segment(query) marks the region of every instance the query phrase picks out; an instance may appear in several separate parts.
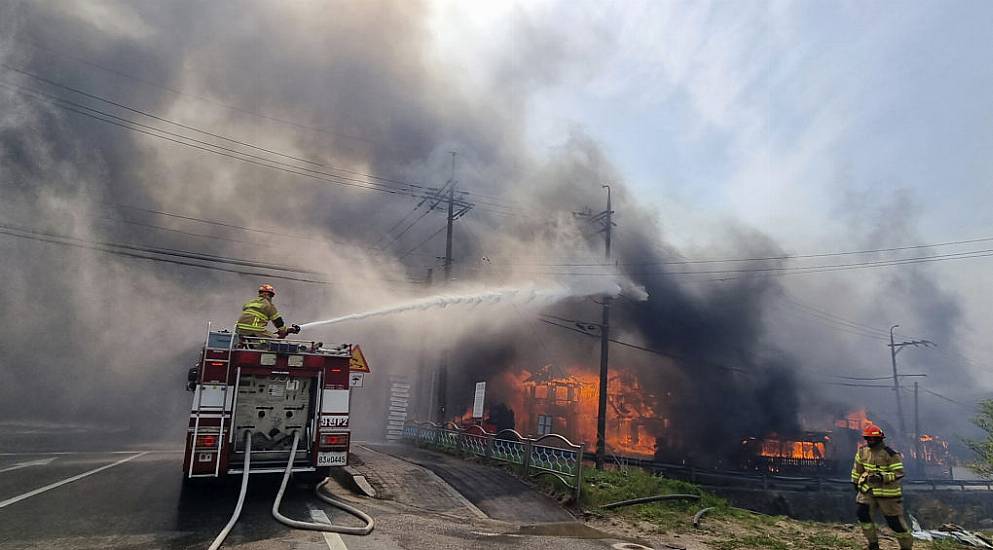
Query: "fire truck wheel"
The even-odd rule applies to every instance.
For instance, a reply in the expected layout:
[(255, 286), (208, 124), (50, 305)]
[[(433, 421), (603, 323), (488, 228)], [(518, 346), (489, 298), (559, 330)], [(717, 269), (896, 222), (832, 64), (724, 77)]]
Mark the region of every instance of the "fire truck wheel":
[(190, 478), (182, 476), (181, 498), (191, 497), (194, 498), (204, 495), (211, 494), (231, 483), (227, 478)]

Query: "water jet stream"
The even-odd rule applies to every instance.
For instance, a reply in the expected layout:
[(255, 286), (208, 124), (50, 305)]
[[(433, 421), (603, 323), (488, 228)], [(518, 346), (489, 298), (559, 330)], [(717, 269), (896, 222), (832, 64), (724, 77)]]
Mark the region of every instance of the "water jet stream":
[(466, 294), (443, 294), (409, 301), (398, 304), (364, 312), (356, 313), (325, 320), (314, 321), (301, 324), (301, 329), (305, 329), (343, 322), (410, 311), (425, 310), (460, 305), (474, 306), (484, 304), (510, 303), (519, 305), (535, 303), (546, 305), (569, 298), (597, 295), (608, 295), (615, 296), (621, 292), (621, 286), (612, 280), (604, 283), (579, 287), (558, 286), (538, 287), (531, 285), (518, 288), (506, 288)]

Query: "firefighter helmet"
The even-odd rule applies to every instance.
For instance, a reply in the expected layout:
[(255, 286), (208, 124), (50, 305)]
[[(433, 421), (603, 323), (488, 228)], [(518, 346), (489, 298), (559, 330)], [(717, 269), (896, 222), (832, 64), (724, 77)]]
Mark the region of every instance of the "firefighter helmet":
[(260, 286), (258, 290), (261, 294), (261, 292), (265, 292), (269, 293), (274, 296), (275, 294), (275, 290), (273, 286), (267, 283), (265, 283)]
[(881, 428), (874, 424), (870, 423), (864, 427), (863, 432), (863, 438), (883, 438), (884, 434)]

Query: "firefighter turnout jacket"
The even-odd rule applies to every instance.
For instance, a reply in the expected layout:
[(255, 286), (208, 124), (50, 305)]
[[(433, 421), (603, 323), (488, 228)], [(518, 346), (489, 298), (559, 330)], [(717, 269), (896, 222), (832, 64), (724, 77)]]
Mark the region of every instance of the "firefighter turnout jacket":
[(865, 446), (857, 450), (851, 472), (851, 480), (861, 494), (879, 498), (902, 498), (901, 480), (904, 476), (904, 472), (901, 454), (887, 446), (881, 445), (875, 448)]
[(242, 312), (236, 324), (236, 332), (241, 333), (256, 334), (266, 332), (267, 323), (272, 321), (277, 328), (282, 328), (283, 322), (275, 306), (269, 298), (265, 296), (260, 296), (245, 303), (242, 308)]

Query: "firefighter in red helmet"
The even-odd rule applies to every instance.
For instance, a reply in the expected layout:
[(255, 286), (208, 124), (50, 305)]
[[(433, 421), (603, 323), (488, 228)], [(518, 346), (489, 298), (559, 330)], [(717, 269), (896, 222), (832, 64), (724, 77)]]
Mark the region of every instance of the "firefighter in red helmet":
[(240, 336), (270, 338), (274, 335), (265, 330), (270, 320), (277, 329), (278, 338), (285, 338), (288, 333), (299, 332), (299, 328), (295, 325), (287, 327), (274, 304), (275, 288), (266, 282), (258, 288), (258, 296), (242, 305), (242, 311), (236, 323), (235, 332)]
[(880, 427), (869, 423), (862, 432), (866, 445), (857, 449), (851, 474), (851, 480), (856, 490), (857, 515), (860, 526), (867, 540), (869, 550), (879, 550), (878, 536), (872, 517), (873, 511), (878, 510), (883, 515), (888, 525), (894, 532), (901, 550), (912, 549), (913, 541), (903, 510), (901, 480), (904, 476), (904, 472), (901, 454), (883, 443), (885, 435)]

